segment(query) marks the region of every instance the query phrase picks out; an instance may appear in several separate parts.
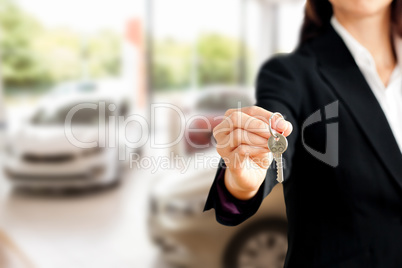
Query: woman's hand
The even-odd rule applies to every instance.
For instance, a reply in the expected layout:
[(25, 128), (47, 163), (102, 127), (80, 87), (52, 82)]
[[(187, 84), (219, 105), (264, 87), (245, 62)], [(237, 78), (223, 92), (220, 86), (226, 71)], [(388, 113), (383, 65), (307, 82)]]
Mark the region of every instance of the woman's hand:
[[(214, 128), (213, 133), (217, 143), (217, 150), (225, 162), (227, 168), (225, 172), (225, 185), (231, 194), (235, 197), (241, 200), (247, 200), (254, 197), (265, 178), (267, 170), (271, 163), (273, 158), (269, 151), (267, 143), (270, 136), (268, 121), (272, 113), (262, 108), (254, 106), (244, 108), (227, 110), (224, 120)], [(291, 123), (276, 115), (272, 120), (272, 128), (278, 132), (286, 136), (290, 135), (293, 128)]]

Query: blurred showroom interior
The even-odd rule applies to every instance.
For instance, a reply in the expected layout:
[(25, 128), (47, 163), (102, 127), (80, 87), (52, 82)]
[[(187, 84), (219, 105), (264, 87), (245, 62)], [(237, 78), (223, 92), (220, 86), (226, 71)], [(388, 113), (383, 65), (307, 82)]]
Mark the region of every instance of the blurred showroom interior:
[(89, 0), (0, 0), (0, 268), (79, 268), (248, 267), (282, 267), (287, 250), (286, 221), (282, 191), (278, 185), (253, 219), (236, 227), (225, 227), (216, 223), (213, 212), (202, 213), (204, 204), (220, 158), (214, 149), (212, 130), (227, 109), (254, 105), (254, 82), (259, 66), (273, 54), (290, 52), (297, 46), (299, 29), (302, 22), (305, 0), (105, 0), (101, 1)]

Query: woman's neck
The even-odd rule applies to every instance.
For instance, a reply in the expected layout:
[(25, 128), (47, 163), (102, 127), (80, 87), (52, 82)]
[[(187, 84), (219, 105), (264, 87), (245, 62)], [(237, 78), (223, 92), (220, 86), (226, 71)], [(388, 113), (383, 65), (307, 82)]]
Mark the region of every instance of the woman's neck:
[(374, 59), (379, 73), (385, 85), (387, 84), (391, 73), (396, 64), (396, 57), (393, 45), (391, 26), (391, 7), (381, 12), (380, 12), (371, 16), (361, 17), (343, 12), (334, 9), (334, 14), (339, 23), (362, 45), (370, 52)]

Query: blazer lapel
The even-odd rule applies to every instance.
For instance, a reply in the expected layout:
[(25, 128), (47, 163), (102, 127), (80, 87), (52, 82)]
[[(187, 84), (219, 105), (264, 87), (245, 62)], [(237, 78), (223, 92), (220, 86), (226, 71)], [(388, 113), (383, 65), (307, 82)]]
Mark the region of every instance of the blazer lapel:
[(318, 68), (323, 77), (332, 87), (335, 92), (347, 107), (354, 118), (357, 124), (363, 131), (378, 155), (380, 160), (390, 173), (402, 189), (402, 155), (388, 122), (383, 111), (376, 98), (347, 48), (340, 37), (331, 26), (327, 32), (313, 41), (312, 45), (316, 52), (318, 60)]

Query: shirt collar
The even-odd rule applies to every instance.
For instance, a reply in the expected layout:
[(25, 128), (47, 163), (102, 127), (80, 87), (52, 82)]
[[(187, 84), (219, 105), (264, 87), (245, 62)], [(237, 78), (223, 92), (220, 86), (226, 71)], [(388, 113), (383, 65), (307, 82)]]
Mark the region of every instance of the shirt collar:
[[(375, 63), (373, 58), (370, 52), (353, 37), (339, 22), (333, 15), (331, 19), (331, 24), (334, 29), (343, 40), (348, 49), (352, 55), (356, 63), (360, 68), (365, 66), (369, 66), (375, 69)], [(402, 39), (399, 35), (395, 34), (394, 37), (394, 45), (396, 53), (398, 64), (397, 68), (398, 68), (400, 73), (402, 73)]]

